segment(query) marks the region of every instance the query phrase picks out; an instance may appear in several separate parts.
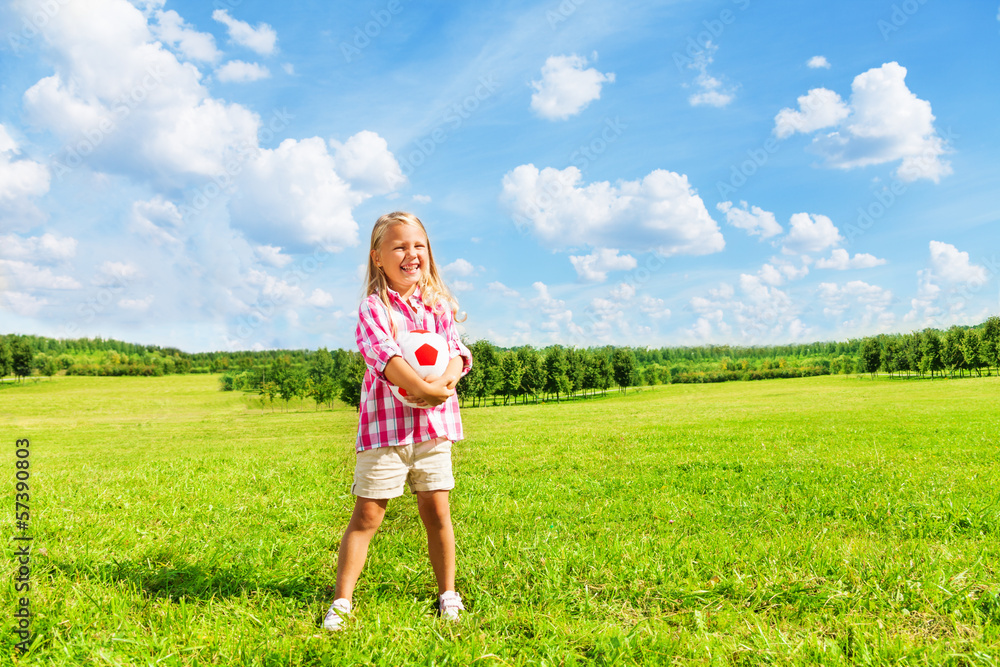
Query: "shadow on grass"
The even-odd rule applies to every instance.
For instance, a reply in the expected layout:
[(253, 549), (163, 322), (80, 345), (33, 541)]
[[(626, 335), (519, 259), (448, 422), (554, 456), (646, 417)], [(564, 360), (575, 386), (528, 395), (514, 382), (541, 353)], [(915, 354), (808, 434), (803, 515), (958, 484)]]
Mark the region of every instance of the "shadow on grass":
[(149, 598), (176, 601), (181, 599), (203, 601), (230, 597), (249, 598), (268, 594), (310, 602), (318, 596), (329, 597), (333, 592), (332, 583), (320, 583), (309, 572), (297, 576), (291, 566), (289, 576), (267, 579), (257, 577), (253, 571), (237, 563), (204, 564), (196, 563), (177, 563), (177, 554), (166, 551), (157, 551), (131, 559), (115, 560), (108, 563), (51, 561), (50, 566), (72, 580), (83, 578), (110, 584), (121, 583), (141, 591)]

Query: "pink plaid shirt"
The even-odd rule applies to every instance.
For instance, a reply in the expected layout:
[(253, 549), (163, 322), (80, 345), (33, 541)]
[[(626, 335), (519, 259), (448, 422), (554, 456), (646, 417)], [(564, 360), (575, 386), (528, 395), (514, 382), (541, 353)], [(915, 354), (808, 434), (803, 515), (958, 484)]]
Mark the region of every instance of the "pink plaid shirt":
[[(433, 408), (414, 409), (400, 403), (392, 394), (384, 375), (384, 368), (393, 356), (401, 356), (401, 350), (391, 333), (390, 316), (377, 293), (368, 296), (361, 304), (356, 335), (358, 347), (367, 364), (361, 392), (360, 417), (356, 447), (358, 452), (380, 447), (413, 444), (444, 436), (454, 442), (462, 439), (463, 435), (457, 395), (452, 395), (442, 404)], [(398, 293), (390, 289), (388, 292), (399, 332), (424, 329), (438, 333), (447, 341), (451, 358), (461, 355), (464, 361), (461, 375), (468, 373), (472, 364), (471, 352), (460, 340), (450, 309), (443, 307), (443, 312), (435, 313), (425, 307), (418, 286), (406, 303)]]

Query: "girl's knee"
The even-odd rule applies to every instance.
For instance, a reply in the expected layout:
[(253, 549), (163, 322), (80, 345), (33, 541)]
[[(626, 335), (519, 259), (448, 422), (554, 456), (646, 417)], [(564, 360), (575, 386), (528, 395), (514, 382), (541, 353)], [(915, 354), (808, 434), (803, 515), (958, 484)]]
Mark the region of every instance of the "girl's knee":
[(351, 521), (352, 527), (357, 530), (368, 531), (374, 531), (379, 527), (384, 517), (386, 501), (376, 501), (369, 499), (364, 499), (358, 498)]
[(448, 526), (451, 522), (450, 517), (450, 508), (448, 500), (448, 494), (445, 490), (444, 492), (428, 492), (418, 494), (418, 507), (420, 515), (425, 525), (429, 528), (439, 528)]

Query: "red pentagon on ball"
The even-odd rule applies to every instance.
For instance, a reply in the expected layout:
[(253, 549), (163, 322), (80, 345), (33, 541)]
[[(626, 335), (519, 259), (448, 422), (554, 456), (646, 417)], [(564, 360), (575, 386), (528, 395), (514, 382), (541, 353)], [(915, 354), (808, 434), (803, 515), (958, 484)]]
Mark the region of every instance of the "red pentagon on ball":
[(432, 366), (437, 362), (438, 350), (430, 344), (425, 344), (415, 350), (414, 355), (416, 359), (421, 366)]

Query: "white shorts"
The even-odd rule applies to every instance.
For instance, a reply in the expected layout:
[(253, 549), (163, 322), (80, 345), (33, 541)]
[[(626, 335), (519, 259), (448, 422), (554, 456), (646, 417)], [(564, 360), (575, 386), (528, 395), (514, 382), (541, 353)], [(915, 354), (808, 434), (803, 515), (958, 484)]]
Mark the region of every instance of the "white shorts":
[(352, 493), (359, 497), (375, 499), (387, 499), (401, 496), (404, 491), (404, 484), (408, 481), (412, 492), (450, 490), (454, 488), (451, 460), (452, 441), (441, 437), (420, 443), (397, 446), (381, 447), (357, 453)]

